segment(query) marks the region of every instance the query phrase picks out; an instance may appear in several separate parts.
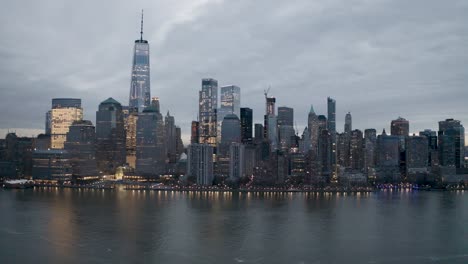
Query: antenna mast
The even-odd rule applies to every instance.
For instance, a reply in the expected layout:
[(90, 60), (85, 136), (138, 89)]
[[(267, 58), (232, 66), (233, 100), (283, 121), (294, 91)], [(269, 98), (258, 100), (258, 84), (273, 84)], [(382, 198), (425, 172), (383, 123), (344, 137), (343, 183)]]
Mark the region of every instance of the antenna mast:
[(143, 34), (143, 10), (142, 8), (141, 19), (141, 28), (140, 35), (140, 39), (141, 43), (143, 40), (143, 36), (142, 38)]

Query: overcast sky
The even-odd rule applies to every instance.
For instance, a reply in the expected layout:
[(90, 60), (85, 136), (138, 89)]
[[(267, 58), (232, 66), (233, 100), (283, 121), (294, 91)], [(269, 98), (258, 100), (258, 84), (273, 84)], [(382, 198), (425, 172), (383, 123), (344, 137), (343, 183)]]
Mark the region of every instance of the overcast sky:
[(438, 121), (448, 118), (460, 119), (464, 125), (468, 126), (468, 1), (464, 0), (336, 0), (318, 1), (308, 0), (286, 1), (258, 0), (176, 0), (123, 1), (5, 0), (0, 11), (0, 137), (9, 129), (29, 136), (44, 130), (45, 113), (51, 106), (51, 99), (55, 97), (77, 97), (82, 99), (86, 118), (95, 122), (95, 112), (99, 103), (109, 97), (113, 97), (124, 105), (128, 104), (133, 43), (139, 36), (140, 12), (143, 7), (145, 13), (144, 36), (150, 43), (151, 95), (160, 97), (162, 111), (169, 110), (184, 133), (185, 144), (190, 130), (190, 122), (196, 118), (198, 110), (198, 95), (203, 77), (217, 78), (220, 86), (234, 84), (241, 87), (241, 105), (253, 108), (255, 120), (260, 123), (265, 110), (263, 90), (271, 84), (270, 95), (277, 97), (277, 106), (293, 107), (298, 129), (303, 130), (311, 103), (318, 114), (326, 114), (326, 97), (331, 96), (337, 100), (337, 129), (342, 132), (345, 114), (350, 110), (353, 118), (353, 129), (376, 128), (379, 132), (384, 128), (388, 129), (391, 120), (401, 116), (410, 120), (410, 132), (416, 132), (425, 128), (437, 129)]

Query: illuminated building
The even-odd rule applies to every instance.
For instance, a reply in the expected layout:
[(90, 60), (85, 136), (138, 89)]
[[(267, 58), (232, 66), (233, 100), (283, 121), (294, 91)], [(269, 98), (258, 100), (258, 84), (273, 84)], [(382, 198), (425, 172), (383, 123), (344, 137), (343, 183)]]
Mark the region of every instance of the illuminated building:
[(129, 101), (129, 108), (137, 108), (140, 113), (144, 108), (150, 105), (150, 67), (149, 62), (150, 58), (149, 51), (149, 46), (148, 41), (143, 39), (143, 14), (142, 12), (141, 24), (140, 39), (136, 40), (135, 41), (133, 56), (131, 83)]
[(51, 148), (56, 149), (63, 149), (65, 140), (70, 127), (74, 121), (78, 121), (82, 120), (83, 116), (83, 110), (81, 107), (81, 99), (63, 98), (52, 99), (52, 108), (50, 116), (51, 120), (50, 133), (51, 131)]
[(222, 139), (220, 134), (221, 130), (221, 126), (225, 116), (230, 114), (234, 114), (240, 118), (240, 87), (233, 85), (225, 86), (220, 88), (220, 106), (217, 112), (218, 132), (218, 142)]
[(217, 80), (209, 78), (205, 79), (202, 79), (202, 88), (199, 94), (199, 131), (200, 137), (199, 142), (202, 144), (208, 144), (216, 148), (217, 138), (217, 109), (218, 95), (217, 97), (218, 84)]
[(136, 165), (136, 145), (137, 127), (138, 113), (138, 109), (136, 108), (123, 107), (124, 121), (125, 132), (126, 138), (125, 142), (126, 144), (126, 162), (134, 169)]

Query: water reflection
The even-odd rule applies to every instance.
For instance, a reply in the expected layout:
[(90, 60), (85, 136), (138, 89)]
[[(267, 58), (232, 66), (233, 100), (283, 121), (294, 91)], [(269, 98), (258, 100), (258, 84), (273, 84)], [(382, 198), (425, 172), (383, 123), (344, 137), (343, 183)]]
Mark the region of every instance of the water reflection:
[(22, 262), (34, 262), (38, 257), (46, 262), (69, 263), (101, 263), (118, 262), (147, 263), (285, 263), (399, 262), (426, 263), (429, 257), (449, 258), (451, 263), (465, 261), (468, 214), (468, 196), (463, 192), (446, 193), (405, 191), (384, 191), (376, 193), (338, 193), (218, 192), (133, 191), (115, 190), (111, 191), (45, 188), (45, 189), (0, 191), (0, 209), (2, 213), (0, 220), (0, 254), (7, 263), (17, 262), (16, 249), (21, 248), (31, 253), (23, 257)]

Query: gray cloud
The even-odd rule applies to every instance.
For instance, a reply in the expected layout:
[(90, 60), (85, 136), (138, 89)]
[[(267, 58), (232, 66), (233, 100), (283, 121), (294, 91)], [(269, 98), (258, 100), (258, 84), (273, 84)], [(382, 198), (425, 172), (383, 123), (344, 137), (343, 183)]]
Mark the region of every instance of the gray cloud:
[(468, 125), (468, 112), (465, 101), (468, 96), (466, 68), (468, 64), (468, 3), (464, 1), (383, 0), (315, 1), (306, 0), (286, 1), (249, 0), (231, 1), (190, 0), (178, 1), (59, 1), (8, 1), (0, 11), (0, 113), (0, 132), (8, 128), (43, 129), (44, 117), (53, 97), (79, 97), (83, 99), (86, 118), (94, 121), (98, 103), (111, 96), (126, 105), (128, 100), (133, 40), (139, 37), (139, 9), (145, 8), (145, 36), (150, 42), (151, 53), (152, 95), (160, 97), (163, 111), (170, 110), (187, 139), (191, 119), (196, 119), (201, 78), (210, 77), (218, 79), (221, 85), (236, 84), (242, 88), (242, 105), (253, 108), (256, 121), (261, 122), (264, 109), (263, 89), (271, 85), (271, 94), (277, 97), (278, 105), (286, 105), (294, 108), (299, 130), (304, 126), (310, 104), (314, 105), (317, 112), (326, 114), (326, 96), (337, 99), (337, 127), (342, 130), (345, 112), (351, 111), (353, 115), (353, 127), (361, 129), (372, 127), (377, 129), (388, 128), (391, 119), (402, 116), (410, 120), (411, 131), (437, 127), (437, 121), (452, 117)]

